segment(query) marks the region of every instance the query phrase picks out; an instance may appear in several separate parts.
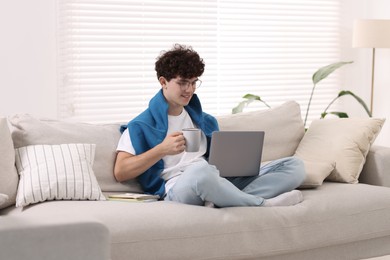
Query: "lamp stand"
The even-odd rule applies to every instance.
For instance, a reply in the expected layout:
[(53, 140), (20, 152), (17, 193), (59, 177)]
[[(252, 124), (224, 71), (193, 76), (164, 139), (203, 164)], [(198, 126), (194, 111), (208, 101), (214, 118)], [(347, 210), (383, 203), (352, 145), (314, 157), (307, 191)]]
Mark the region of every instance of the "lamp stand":
[(374, 88), (374, 81), (375, 65), (375, 48), (373, 48), (372, 59), (372, 70), (371, 87), (371, 93), (370, 108), (371, 116), (373, 116), (373, 104)]

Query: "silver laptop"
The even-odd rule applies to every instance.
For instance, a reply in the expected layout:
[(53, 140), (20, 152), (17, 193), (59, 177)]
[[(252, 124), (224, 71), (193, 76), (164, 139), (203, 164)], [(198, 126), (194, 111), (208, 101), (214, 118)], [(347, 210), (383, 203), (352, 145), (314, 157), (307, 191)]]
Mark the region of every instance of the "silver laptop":
[(212, 135), (209, 158), (209, 162), (211, 165), (215, 165), (220, 172), (220, 176), (225, 177), (235, 177), (254, 176), (259, 174), (262, 153), (264, 141), (264, 131), (215, 131)]

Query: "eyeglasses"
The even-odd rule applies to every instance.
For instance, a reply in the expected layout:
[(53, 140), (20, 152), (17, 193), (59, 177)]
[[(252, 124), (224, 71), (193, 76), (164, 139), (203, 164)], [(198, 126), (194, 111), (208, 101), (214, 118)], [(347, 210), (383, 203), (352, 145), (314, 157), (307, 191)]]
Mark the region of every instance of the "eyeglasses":
[(194, 90), (200, 87), (202, 83), (203, 82), (199, 79), (195, 80), (196, 81), (191, 82), (187, 80), (183, 80), (175, 81), (175, 83), (179, 85), (181, 90), (184, 91), (188, 90), (191, 86), (193, 90)]

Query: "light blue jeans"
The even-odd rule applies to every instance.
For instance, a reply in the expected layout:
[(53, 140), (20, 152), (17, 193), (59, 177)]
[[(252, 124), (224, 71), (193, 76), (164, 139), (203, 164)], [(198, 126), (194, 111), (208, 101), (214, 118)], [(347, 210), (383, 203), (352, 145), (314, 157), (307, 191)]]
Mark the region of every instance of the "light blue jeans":
[(218, 207), (249, 206), (261, 206), (265, 199), (272, 198), (281, 194), (295, 189), (301, 185), (305, 177), (304, 163), (296, 157), (285, 157), (271, 162), (261, 167), (259, 175), (252, 177), (245, 177), (223, 178), (219, 176), (219, 172), (215, 166), (210, 165), (205, 161), (199, 162), (187, 168), (178, 179), (176, 183), (168, 192), (164, 200), (194, 205), (204, 205), (205, 200), (211, 202)]

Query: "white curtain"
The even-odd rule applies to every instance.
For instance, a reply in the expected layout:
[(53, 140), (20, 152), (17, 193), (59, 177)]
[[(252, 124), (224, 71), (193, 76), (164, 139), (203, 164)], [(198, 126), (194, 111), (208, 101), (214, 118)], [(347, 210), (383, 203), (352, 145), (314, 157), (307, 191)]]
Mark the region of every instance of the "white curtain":
[[(146, 108), (149, 100), (160, 88), (154, 69), (154, 63), (162, 50), (168, 50), (176, 43), (192, 46), (206, 62), (205, 74), (201, 77), (203, 84), (197, 91), (206, 112), (216, 115), (229, 114), (247, 92), (258, 95), (273, 107), (289, 100), (296, 100), (300, 105), (304, 116), (312, 87), (311, 75), (320, 67), (340, 60), (340, 0), (197, 0), (58, 0), (58, 57), (60, 118), (88, 122), (127, 122)], [(310, 111), (309, 121), (318, 118), (329, 102), (337, 95), (340, 85), (339, 72), (322, 81), (316, 89)], [(258, 102), (247, 106), (246, 111), (266, 108)]]

